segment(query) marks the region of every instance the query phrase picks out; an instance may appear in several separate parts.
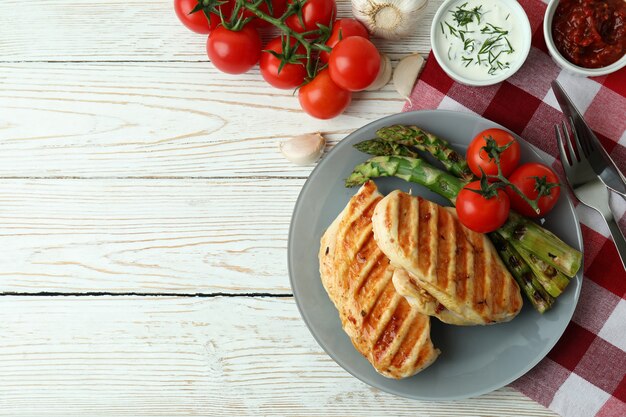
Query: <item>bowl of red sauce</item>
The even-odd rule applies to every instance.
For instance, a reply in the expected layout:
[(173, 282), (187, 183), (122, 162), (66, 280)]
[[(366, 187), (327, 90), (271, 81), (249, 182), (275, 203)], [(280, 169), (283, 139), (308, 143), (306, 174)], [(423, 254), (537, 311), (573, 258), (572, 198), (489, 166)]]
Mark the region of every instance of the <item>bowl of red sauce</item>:
[(626, 0), (552, 0), (548, 6), (544, 18), (543, 27), (544, 35), (549, 52), (558, 65), (572, 73), (584, 76), (602, 76), (616, 71), (626, 66)]

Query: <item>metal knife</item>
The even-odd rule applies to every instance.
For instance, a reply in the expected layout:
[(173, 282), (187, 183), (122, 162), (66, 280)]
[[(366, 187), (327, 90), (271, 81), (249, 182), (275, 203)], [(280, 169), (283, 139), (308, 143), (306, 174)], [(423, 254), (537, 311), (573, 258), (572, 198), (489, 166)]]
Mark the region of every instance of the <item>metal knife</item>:
[(610, 189), (626, 199), (626, 178), (617, 167), (596, 136), (586, 123), (582, 116), (571, 100), (564, 91), (558, 81), (554, 80), (552, 83), (552, 88), (563, 113), (567, 118), (571, 118), (578, 133), (583, 147), (594, 171), (605, 185)]

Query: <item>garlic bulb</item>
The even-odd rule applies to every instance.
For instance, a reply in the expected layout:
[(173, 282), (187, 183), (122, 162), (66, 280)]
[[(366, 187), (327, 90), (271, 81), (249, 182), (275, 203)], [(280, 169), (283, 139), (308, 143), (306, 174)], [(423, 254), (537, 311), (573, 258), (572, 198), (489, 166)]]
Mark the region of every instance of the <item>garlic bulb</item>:
[(425, 62), (423, 57), (417, 53), (405, 57), (399, 62), (393, 74), (393, 83), (398, 93), (405, 99), (410, 101), (409, 97)]
[(375, 35), (387, 39), (399, 39), (415, 32), (418, 23), (425, 13), (428, 0), (352, 0), (352, 9), (354, 17), (366, 26), (369, 31)]
[(326, 142), (325, 138), (319, 133), (308, 134), (297, 136), (280, 143), (279, 146), (281, 153), (290, 161), (299, 165), (304, 165), (311, 164), (319, 159), (324, 150)]
[(370, 86), (365, 89), (367, 91), (374, 91), (378, 90), (382, 88), (390, 81), (392, 74), (392, 67), (390, 59), (386, 54), (381, 54), (381, 60), (379, 72), (376, 79)]

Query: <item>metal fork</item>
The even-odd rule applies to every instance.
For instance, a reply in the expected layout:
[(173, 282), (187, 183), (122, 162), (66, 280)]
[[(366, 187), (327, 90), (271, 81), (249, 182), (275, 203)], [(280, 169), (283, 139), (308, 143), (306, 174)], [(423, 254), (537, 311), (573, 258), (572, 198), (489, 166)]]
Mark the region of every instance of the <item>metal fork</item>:
[[(573, 122), (570, 117), (570, 127), (578, 154), (578, 158), (572, 144), (572, 139), (566, 123), (562, 123), (563, 134), (561, 131), (559, 125), (555, 125), (555, 131), (562, 164), (569, 184), (578, 200), (584, 204), (600, 213), (604, 219), (609, 229), (614, 242), (616, 246), (624, 268), (626, 271), (626, 239), (622, 233), (613, 215), (609, 205), (609, 193), (607, 188), (594, 171), (584, 152)], [(567, 151), (563, 143), (567, 141)]]

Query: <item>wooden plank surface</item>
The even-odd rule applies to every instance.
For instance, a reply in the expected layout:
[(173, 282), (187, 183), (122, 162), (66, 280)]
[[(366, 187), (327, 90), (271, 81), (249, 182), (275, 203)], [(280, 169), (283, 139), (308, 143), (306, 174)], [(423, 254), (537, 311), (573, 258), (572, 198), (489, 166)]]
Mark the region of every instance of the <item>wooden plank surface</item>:
[[(508, 388), (475, 399), (444, 403), (417, 402), (388, 395), (366, 386), (342, 370), (318, 346), (306, 328), (290, 295), (286, 265), (287, 232), (293, 205), (310, 167), (297, 167), (285, 161), (276, 149), (279, 141), (297, 134), (321, 130), (330, 140), (328, 149), (350, 132), (368, 122), (399, 111), (404, 103), (390, 85), (378, 92), (356, 94), (347, 114), (330, 121), (317, 121), (302, 113), (292, 93), (272, 89), (261, 80), (257, 68), (242, 76), (222, 75), (207, 62), (204, 36), (192, 34), (180, 25), (172, 11), (172, 0), (140, 1), (35, 0), (30, 2), (3, 0), (0, 4), (0, 246), (0, 406), (0, 416), (53, 415), (165, 415), (362, 416), (366, 415), (433, 416), (555, 416), (550, 411)], [(415, 35), (401, 41), (374, 41), (395, 60), (411, 52), (428, 53), (430, 20), (441, 0), (431, 0), (425, 20)], [(339, 0), (339, 16), (349, 16), (349, 0)], [(66, 294), (46, 297), (14, 295), (41, 292)], [(68, 296), (68, 294), (111, 293), (118, 296)], [(249, 293), (265, 293), (270, 297), (249, 297)], [(131, 296), (127, 293), (150, 293), (154, 296)]]
[(64, 292), (213, 293), (217, 292), (238, 293), (255, 292), (281, 294), (290, 294), (286, 261), (287, 236), (292, 210), (304, 179), (240, 179), (102, 180), (66, 179), (44, 180), (6, 180), (0, 180), (0, 277), (0, 292)]
[(226, 415), (249, 416), (352, 416), (381, 415), (406, 416), (554, 416), (550, 412), (513, 390), (505, 389), (471, 400), (439, 403), (419, 402), (392, 396), (369, 387), (352, 377), (332, 361), (317, 345), (303, 323), (292, 299), (259, 298), (75, 297), (1, 297), (0, 305), (0, 416), (46, 415), (51, 416), (105, 415), (162, 416), (187, 415), (220, 416)]
[(312, 167), (298, 167), (284, 159), (278, 150), (278, 142), (292, 136), (321, 130), (333, 144), (350, 132), (375, 119), (398, 112), (404, 103), (390, 84), (383, 91), (356, 93), (354, 102), (344, 116), (328, 121), (316, 120), (300, 111), (298, 101), (291, 91), (272, 89), (262, 79), (255, 68), (250, 74), (238, 76), (222, 74), (207, 63), (23, 63), (0, 65), (0, 177), (30, 177), (71, 176), (91, 177), (250, 176), (307, 176)]
[[(24, 2), (17, 0), (3, 0), (0, 5), (0, 62), (41, 61), (207, 61), (205, 49), (206, 35), (194, 34), (181, 25), (173, 11), (172, 0), (143, 1), (139, 0), (113, 0), (98, 2), (86, 0), (34, 0), (27, 3), (29, 7), (24, 7)], [(376, 40), (382, 51), (397, 55), (412, 52), (425, 52), (430, 50), (430, 22), (441, 0), (430, 0), (425, 17), (415, 34), (399, 41)], [(351, 16), (350, 1), (338, 0), (338, 17)]]

